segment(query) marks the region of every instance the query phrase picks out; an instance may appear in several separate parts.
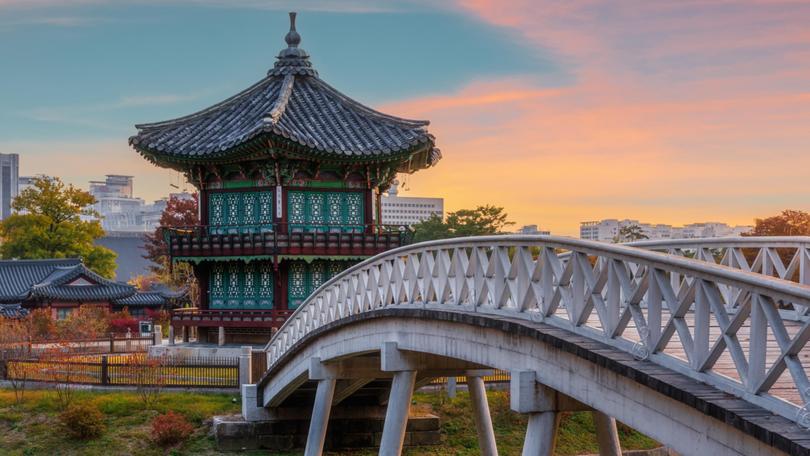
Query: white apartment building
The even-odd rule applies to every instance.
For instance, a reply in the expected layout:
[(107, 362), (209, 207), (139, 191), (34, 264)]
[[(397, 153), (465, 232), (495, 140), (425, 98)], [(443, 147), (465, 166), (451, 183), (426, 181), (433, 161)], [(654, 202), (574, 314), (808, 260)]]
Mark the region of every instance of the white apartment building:
[[(167, 204), (167, 199), (156, 200), (151, 204), (146, 204), (144, 200), (133, 196), (133, 176), (107, 175), (105, 181), (91, 181), (89, 191), (96, 199), (93, 209), (98, 212), (101, 217), (102, 228), (109, 233), (123, 232), (142, 233), (153, 232), (159, 224), (160, 218)], [(172, 194), (181, 197), (192, 197), (187, 194)]]
[(516, 234), (523, 234), (544, 235), (551, 235), (550, 231), (546, 230), (542, 230), (538, 228), (538, 225), (534, 224), (530, 224), (532, 225), (527, 225), (523, 226), (516, 231)]
[(389, 189), (388, 194), (381, 197), (382, 220), (383, 225), (413, 225), (430, 218), (433, 214), (443, 218), (444, 213), (443, 206), (443, 198), (411, 197), (404, 197), (398, 196), (398, 181), (395, 181), (391, 188)]
[(671, 225), (643, 223), (637, 220), (627, 219), (622, 220), (614, 219), (605, 219), (603, 220), (582, 222), (580, 226), (580, 238), (582, 239), (606, 242), (612, 242), (618, 237), (620, 228), (635, 225), (639, 226), (642, 233), (650, 239), (672, 239), (718, 237), (737, 236), (752, 230), (753, 226), (730, 226), (726, 223), (710, 222), (692, 223), (678, 228)]

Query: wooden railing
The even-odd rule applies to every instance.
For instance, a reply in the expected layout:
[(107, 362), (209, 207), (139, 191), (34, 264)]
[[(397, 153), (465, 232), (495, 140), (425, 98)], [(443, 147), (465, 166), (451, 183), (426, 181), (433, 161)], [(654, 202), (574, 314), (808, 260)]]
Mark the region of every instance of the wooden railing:
[(281, 327), (284, 322), (294, 311), (285, 309), (269, 310), (210, 309), (185, 308), (173, 310), (171, 318), (172, 325), (185, 326), (216, 326), (239, 327), (259, 327), (276, 328)]
[(361, 226), (319, 225), (299, 226), (283, 224), (269, 224), (267, 225), (216, 226), (204, 225), (164, 229), (164, 238), (167, 242), (171, 257), (224, 256), (314, 255), (341, 256), (370, 256), (409, 244), (412, 239), (412, 232), (405, 226)]

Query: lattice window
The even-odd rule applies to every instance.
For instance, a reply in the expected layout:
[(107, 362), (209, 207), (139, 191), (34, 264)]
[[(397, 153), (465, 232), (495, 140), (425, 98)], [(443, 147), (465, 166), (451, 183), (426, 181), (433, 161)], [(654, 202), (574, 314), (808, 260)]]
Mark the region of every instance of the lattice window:
[(362, 225), (364, 220), (363, 207), (363, 199), (361, 194), (356, 192), (345, 193), (346, 201), (345, 205), (346, 209), (345, 216), (345, 223), (349, 225)]
[(223, 225), (225, 222), (225, 197), (223, 193), (211, 193), (209, 199), (209, 225)]
[(258, 220), (257, 201), (257, 192), (247, 192), (242, 195), (242, 207), (243, 211), (239, 221), (241, 225), (256, 225)]
[(222, 307), (224, 304), (224, 299), (226, 294), (225, 281), (225, 266), (222, 264), (214, 264), (211, 270), (210, 277), (209, 294), (212, 307)]
[(324, 194), (319, 192), (307, 192), (307, 201), (308, 223), (316, 226), (325, 224), (324, 211)]
[(305, 192), (291, 191), (288, 194), (288, 220), (290, 224), (303, 224), (307, 222), (306, 213)]
[(294, 191), (290, 191), (288, 195), (288, 219), (293, 229), (302, 229), (306, 231), (324, 231), (334, 229), (338, 229), (345, 232), (350, 231), (361, 231), (364, 223), (364, 202), (363, 193), (359, 192)]
[(341, 225), (343, 221), (343, 199), (341, 193), (334, 192), (327, 194), (328, 208), (328, 223), (335, 225)]
[(306, 274), (307, 264), (302, 261), (290, 262), (288, 273), (288, 304), (289, 308), (294, 309), (304, 301), (308, 295)]
[(324, 261), (314, 261), (310, 266), (310, 284), (309, 294), (310, 294), (319, 287), (327, 280), (326, 273), (327, 268)]
[(327, 280), (332, 278), (347, 268), (348, 264), (346, 262), (338, 261), (330, 261), (328, 265)]
[(239, 225), (240, 220), (240, 194), (233, 192), (226, 194), (227, 204), (227, 217), (225, 221), (225, 225)]
[(236, 261), (226, 264), (216, 264), (211, 268), (209, 290), (210, 308), (263, 309), (272, 309), (273, 303), (274, 270), (271, 262), (260, 262), (246, 263)]
[(243, 272), (243, 294), (244, 298), (242, 303), (245, 308), (255, 307), (256, 303), (255, 299), (257, 290), (256, 285), (257, 280), (256, 275), (256, 266), (252, 263), (248, 263), (244, 265)]
[(269, 191), (258, 192), (259, 197), (258, 216), (258, 222), (261, 224), (272, 224), (273, 220), (273, 193)]

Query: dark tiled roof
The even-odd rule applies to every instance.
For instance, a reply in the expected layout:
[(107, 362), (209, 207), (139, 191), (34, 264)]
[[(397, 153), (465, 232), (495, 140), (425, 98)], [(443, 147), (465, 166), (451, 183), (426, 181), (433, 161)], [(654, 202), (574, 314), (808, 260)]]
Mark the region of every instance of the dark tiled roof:
[(137, 125), (138, 134), (130, 138), (130, 143), (140, 152), (150, 157), (157, 156), (170, 161), (203, 161), (231, 156), (236, 148), (263, 137), (273, 140), (287, 140), (304, 147), (308, 154), (336, 159), (385, 161), (398, 157), (424, 152), (424, 163), (413, 163), (417, 167), (432, 166), (442, 155), (434, 146), (434, 137), (425, 129), (429, 122), (399, 118), (381, 113), (365, 106), (345, 96), (319, 78), (305, 51), (297, 46), (301, 38), (295, 30), (293, 19), (291, 30), (286, 37), (288, 48), (282, 50), (267, 77), (239, 94), (209, 108), (188, 116), (165, 122)]
[(166, 288), (155, 289), (153, 286), (153, 290), (147, 291), (140, 291), (128, 297), (117, 299), (113, 302), (115, 305), (122, 306), (160, 307), (165, 306), (173, 300), (184, 298), (187, 293), (185, 290), (174, 291)]
[(82, 264), (80, 259), (53, 259), (51, 260), (8, 260), (0, 261), (0, 303), (17, 303), (26, 299), (29, 295), (31, 287), (48, 277), (58, 267), (72, 267)]
[(120, 306), (159, 307), (163, 306), (167, 304), (167, 299), (160, 292), (137, 292), (130, 296), (115, 300), (113, 304)]
[[(82, 263), (74, 266), (55, 267), (50, 275), (40, 282), (31, 286), (30, 297), (52, 300), (87, 302), (92, 301), (105, 301), (127, 297), (133, 295), (136, 291), (134, 287), (130, 285), (105, 279), (87, 268)], [(88, 283), (79, 285), (70, 283), (81, 278), (86, 279)]]
[(18, 304), (0, 304), (0, 318), (15, 319), (23, 318), (29, 314), (28, 309), (22, 308), (21, 304), (17, 303)]

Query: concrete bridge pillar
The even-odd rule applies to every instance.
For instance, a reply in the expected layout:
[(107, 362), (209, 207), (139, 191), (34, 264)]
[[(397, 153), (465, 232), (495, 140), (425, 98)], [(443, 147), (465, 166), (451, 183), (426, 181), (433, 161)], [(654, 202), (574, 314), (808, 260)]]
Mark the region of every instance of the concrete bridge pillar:
[(556, 442), (556, 437), (559, 420), (557, 395), (555, 391), (536, 382), (536, 375), (534, 371), (515, 371), (511, 373), (510, 394), (510, 408), (519, 413), (527, 413), (529, 416), (522, 456), (552, 456)]
[(317, 456), (321, 455), (323, 451), (332, 402), (334, 396), (336, 380), (333, 378), (329, 378), (318, 381), (313, 411), (307, 438), (307, 442), (305, 452), (305, 456)]
[(416, 371), (401, 371), (394, 374), (387, 408), (381, 441), (379, 455), (382, 456), (399, 456), (402, 452), (412, 397), (416, 376)]
[(593, 411), (592, 413), (594, 422), (596, 426), (597, 439), (599, 447), (599, 452), (600, 456), (621, 456), (622, 454), (618, 434), (617, 427), (615, 419), (601, 412)]
[(391, 389), (389, 395), (379, 453), (380, 456), (399, 456), (402, 452), (412, 397), (417, 375), (415, 363), (398, 349), (396, 342), (387, 342), (382, 344), (380, 360), (382, 372), (394, 372)]
[(311, 358), (308, 376), (310, 380), (314, 380), (318, 381), (310, 424), (305, 451), (305, 456), (318, 456), (322, 454), (324, 446), (327, 429), (335, 392), (336, 380), (337, 376), (334, 370), (323, 364), (319, 358)]
[(478, 436), (479, 446), (482, 456), (497, 456), (498, 453), (494, 431), (487, 399), (485, 386), (483, 378), (480, 373), (473, 371), (467, 371), (467, 382), (474, 413), (475, 422)]
[(556, 440), (557, 430), (559, 422), (559, 416), (557, 412), (552, 411), (544, 412), (530, 413), (523, 447), (522, 456), (553, 456)]

